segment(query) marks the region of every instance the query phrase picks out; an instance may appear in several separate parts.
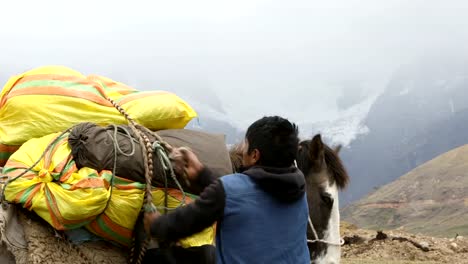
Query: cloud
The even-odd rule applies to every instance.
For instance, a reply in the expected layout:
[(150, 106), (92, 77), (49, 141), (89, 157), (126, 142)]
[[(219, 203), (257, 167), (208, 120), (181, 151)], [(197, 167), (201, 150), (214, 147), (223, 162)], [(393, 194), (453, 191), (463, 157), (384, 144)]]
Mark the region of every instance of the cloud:
[(140, 89), (169, 89), (183, 81), (185, 89), (178, 88), (179, 94), (191, 88), (202, 94), (215, 92), (227, 112), (239, 126), (244, 126), (262, 115), (281, 114), (295, 120), (319, 121), (336, 118), (340, 114), (335, 101), (344, 91), (360, 85), (372, 90), (382, 89), (390, 75), (401, 65), (431, 54), (466, 50), (463, 44), (468, 40), (468, 19), (466, 13), (468, 2), (462, 1), (345, 0), (337, 1), (256, 1), (252, 0), (224, 1), (212, 0), (188, 1), (62, 1), (54, 0), (34, 1), (3, 1), (0, 5), (0, 81), (5, 82), (8, 76), (32, 67), (47, 64), (63, 64), (86, 73), (97, 73), (130, 83)]

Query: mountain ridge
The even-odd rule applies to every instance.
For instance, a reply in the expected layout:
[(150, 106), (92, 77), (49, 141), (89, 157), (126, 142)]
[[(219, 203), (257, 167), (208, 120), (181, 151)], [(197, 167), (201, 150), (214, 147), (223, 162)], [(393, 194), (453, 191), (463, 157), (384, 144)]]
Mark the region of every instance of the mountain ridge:
[(400, 228), (411, 232), (437, 236), (453, 236), (457, 234), (468, 235), (468, 195), (468, 144), (447, 152), (421, 165), (394, 181), (375, 190), (362, 199), (342, 209), (342, 216), (344, 220), (364, 228), (375, 229), (393, 229)]

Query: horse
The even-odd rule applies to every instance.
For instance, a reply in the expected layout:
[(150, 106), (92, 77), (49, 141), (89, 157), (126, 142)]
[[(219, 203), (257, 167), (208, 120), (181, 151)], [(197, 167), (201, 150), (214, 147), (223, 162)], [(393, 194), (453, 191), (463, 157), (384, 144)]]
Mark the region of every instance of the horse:
[[(316, 134), (312, 140), (300, 141), (297, 156), (297, 166), (305, 175), (307, 195), (307, 199), (309, 207), (309, 224), (307, 232), (308, 244), (309, 251), (312, 264), (339, 264), (341, 255), (340, 221), (338, 195), (338, 191), (344, 189), (347, 185), (349, 181), (349, 177), (341, 160), (338, 155), (342, 146), (338, 146), (333, 149), (326, 145), (322, 140), (320, 134)], [(231, 161), (235, 172), (240, 172), (242, 164), (242, 146), (238, 144), (231, 147), (229, 152)]]
[(297, 158), (297, 166), (305, 175), (307, 195), (307, 199), (309, 207), (309, 225), (307, 233), (309, 251), (312, 264), (336, 264), (340, 262), (342, 241), (340, 237), (340, 221), (338, 191), (344, 189), (347, 185), (349, 181), (349, 176), (341, 160), (338, 155), (341, 148), (340, 145), (332, 149), (323, 142), (319, 133), (310, 140), (306, 140), (299, 143), (299, 148)]

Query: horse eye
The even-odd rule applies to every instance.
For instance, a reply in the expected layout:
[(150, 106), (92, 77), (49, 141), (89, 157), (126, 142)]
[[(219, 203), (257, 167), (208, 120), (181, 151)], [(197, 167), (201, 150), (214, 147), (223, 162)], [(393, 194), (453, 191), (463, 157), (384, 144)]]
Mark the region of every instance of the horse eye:
[(334, 200), (333, 199), (329, 193), (322, 193), (320, 196), (321, 199), (323, 203), (327, 205), (327, 206), (331, 208), (333, 205)]

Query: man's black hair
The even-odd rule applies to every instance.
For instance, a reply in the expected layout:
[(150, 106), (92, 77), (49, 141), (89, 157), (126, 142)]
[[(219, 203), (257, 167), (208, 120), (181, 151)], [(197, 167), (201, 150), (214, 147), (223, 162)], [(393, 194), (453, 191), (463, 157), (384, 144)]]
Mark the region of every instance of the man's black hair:
[(297, 126), (286, 119), (278, 116), (271, 116), (267, 117), (264, 117), (251, 124), (246, 133), (246, 138), (249, 144), (248, 153), (251, 153), (254, 149), (258, 149), (260, 153), (260, 158), (257, 163), (259, 166), (276, 167), (288, 167), (292, 165), (297, 156), (299, 139)]

